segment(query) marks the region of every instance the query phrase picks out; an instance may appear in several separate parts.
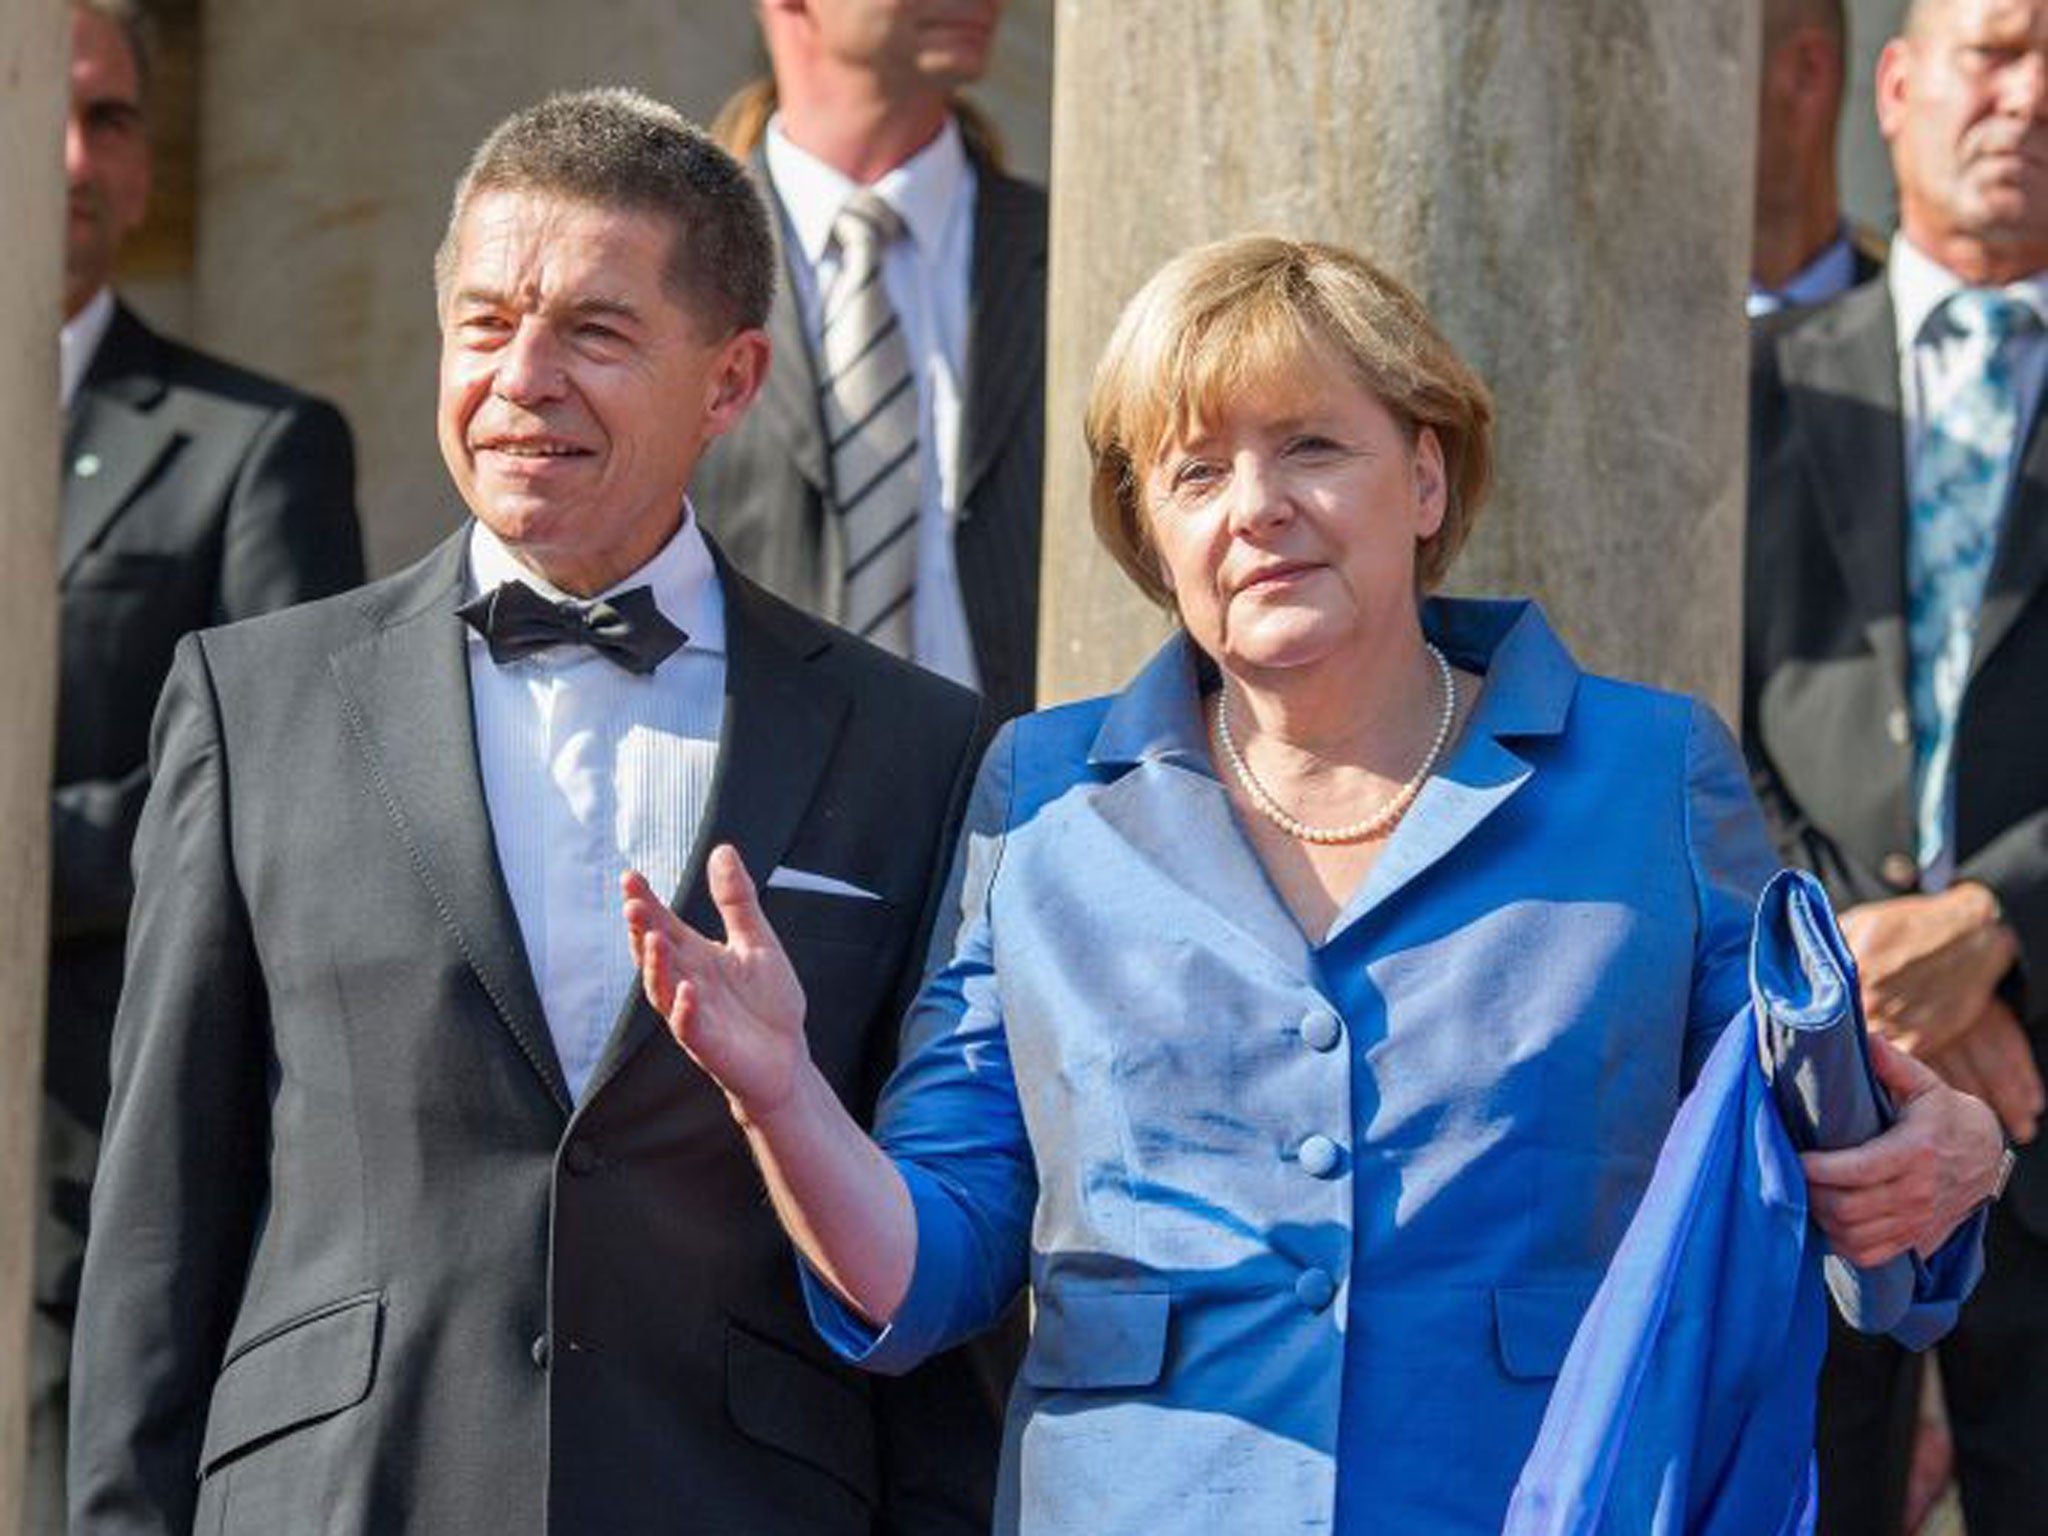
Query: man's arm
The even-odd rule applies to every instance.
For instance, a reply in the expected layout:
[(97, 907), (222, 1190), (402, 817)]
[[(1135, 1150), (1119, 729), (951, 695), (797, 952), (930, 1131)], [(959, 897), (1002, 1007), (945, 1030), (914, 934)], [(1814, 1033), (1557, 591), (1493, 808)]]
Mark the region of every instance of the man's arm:
[[(363, 580), (363, 554), (355, 501), (354, 456), (349, 428), (336, 409), (316, 399), (298, 398), (273, 413), (250, 443), (225, 509), (213, 623), (229, 622), (346, 589)], [(82, 780), (55, 787), (52, 804), (52, 938), (120, 933), (133, 897), (129, 855), (150, 776), (141, 765), (119, 777)]]
[(156, 782), (142, 813), (136, 846), (138, 885), (130, 934), (127, 981), (114, 1033), (113, 1090), (95, 1193), (77, 1324), (71, 1409), (71, 1502), (73, 1536), (185, 1536), (191, 1528), (208, 1400), (241, 1294), (266, 1168), (265, 999), (249, 921), (236, 880), (229, 835), (228, 767), (212, 680), (198, 639), (182, 641), (157, 714), (152, 752)]

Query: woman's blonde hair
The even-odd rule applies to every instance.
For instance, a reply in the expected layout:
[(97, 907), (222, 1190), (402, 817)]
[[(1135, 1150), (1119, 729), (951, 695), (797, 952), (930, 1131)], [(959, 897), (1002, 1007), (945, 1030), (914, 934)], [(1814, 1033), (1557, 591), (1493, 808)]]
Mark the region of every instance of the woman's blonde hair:
[(1141, 590), (1164, 608), (1173, 606), (1143, 506), (1142, 479), (1166, 444), (1217, 412), (1232, 395), (1288, 379), (1313, 354), (1333, 355), (1388, 409), (1411, 442), (1423, 426), (1434, 432), (1445, 458), (1446, 510), (1439, 530), (1417, 547), (1417, 579), (1425, 592), (1438, 585), (1469, 533), (1492, 481), (1492, 405), (1490, 392), (1438, 331), (1418, 299), (1400, 282), (1354, 253), (1337, 246), (1250, 234), (1198, 247), (1171, 260), (1148, 281), (1123, 310), (1095, 372), (1084, 423), (1091, 460), (1091, 510), (1098, 539)]

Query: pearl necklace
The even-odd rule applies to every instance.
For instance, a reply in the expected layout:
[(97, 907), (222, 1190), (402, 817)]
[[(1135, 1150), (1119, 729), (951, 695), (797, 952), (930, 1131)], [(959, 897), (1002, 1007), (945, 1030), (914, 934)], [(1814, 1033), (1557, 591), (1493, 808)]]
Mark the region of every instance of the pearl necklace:
[(1234, 740), (1229, 721), (1227, 687), (1219, 688), (1216, 709), (1216, 737), (1231, 771), (1255, 809), (1294, 840), (1319, 845), (1347, 844), (1369, 840), (1389, 831), (1405, 813), (1422, 788), (1448, 742), (1455, 713), (1456, 691), (1451, 667), (1439, 649), (1425, 641), (1425, 646), (1439, 674), (1443, 698), (1434, 738), (1417, 771), (1370, 817), (1337, 827), (1318, 827), (1302, 822), (1283, 810), (1252, 772)]

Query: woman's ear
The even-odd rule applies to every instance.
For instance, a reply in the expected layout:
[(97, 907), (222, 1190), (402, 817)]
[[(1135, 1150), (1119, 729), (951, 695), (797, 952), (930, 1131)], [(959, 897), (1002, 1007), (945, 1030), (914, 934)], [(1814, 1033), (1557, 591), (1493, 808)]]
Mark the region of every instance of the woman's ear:
[(1440, 440), (1432, 427), (1424, 426), (1418, 430), (1411, 460), (1418, 515), (1417, 537), (1423, 539), (1434, 536), (1441, 528), (1447, 508), (1448, 497), (1445, 459)]

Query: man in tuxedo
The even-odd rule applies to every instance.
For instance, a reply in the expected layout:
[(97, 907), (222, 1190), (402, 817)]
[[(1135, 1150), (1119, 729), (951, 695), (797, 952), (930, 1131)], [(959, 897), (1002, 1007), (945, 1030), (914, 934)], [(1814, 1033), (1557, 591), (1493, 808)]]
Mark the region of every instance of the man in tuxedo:
[[(2020, 1149), (2005, 1198), (1989, 1217), (1986, 1280), (1940, 1355), (1965, 1512), (1972, 1536), (2048, 1530), (2048, 1159), (2035, 1141), (2048, 1039), (2048, 633), (2048, 445), (2039, 420), (2048, 346), (2048, 0), (1918, 0), (1878, 65), (1877, 108), (1900, 188), (1901, 228), (1884, 278), (1822, 307), (1759, 324), (1753, 362), (1743, 728), (1756, 782), (1785, 858), (1819, 872), (1843, 908), (1871, 1025), (1995, 1107)], [(1837, 1334), (1824, 1376), (1821, 1412), (1822, 1532), (1897, 1535), (1921, 1373), (1916, 1357)]]
[(556, 96), (495, 129), (462, 177), (438, 265), (441, 448), (473, 521), (417, 566), (351, 594), (184, 641), (154, 728), (155, 784), (141, 822), (131, 975), (115, 1034), (113, 1099), (81, 1302), (72, 1469), (73, 1536), (324, 1531), (333, 1536), (617, 1536), (692, 1531), (801, 1536), (982, 1531), (989, 1514), (997, 1404), (958, 1369), (875, 1384), (834, 1363), (806, 1323), (792, 1261), (727, 1108), (640, 999), (619, 902), (623, 872), (637, 868), (707, 922), (706, 850), (731, 842), (757, 872), (815, 1006), (806, 1026), (833, 1088), (864, 1113), (911, 991), (979, 737), (972, 696), (798, 612), (733, 571), (703, 535), (685, 489), (703, 447), (743, 418), (766, 372), (774, 247), (745, 171), (672, 111), (628, 92)]
[(147, 784), (147, 723), (181, 634), (343, 589), (363, 577), (349, 430), (330, 406), (155, 334), (118, 299), (110, 283), (122, 244), (143, 220), (149, 188), (147, 59), (142, 17), (131, 0), (82, 0), (71, 7), (70, 97), (65, 139), (67, 207), (60, 385), (65, 424), (59, 552), (60, 670), (53, 804), (51, 935), (32, 1361), (27, 1529), (36, 1536), (62, 1531), (68, 1365), (90, 1185), (107, 1094), (107, 1049), (120, 987), (130, 895), (129, 848)]
[(1042, 190), (1004, 174), (994, 132), (956, 93), (984, 73), (1001, 0), (759, 0), (758, 12), (773, 78), (743, 89), (719, 116), (721, 137), (753, 170), (770, 199), (784, 276), (768, 319), (777, 359), (758, 409), (709, 453), (696, 481), (708, 523), (738, 565), (784, 597), (981, 692), (998, 720), (1031, 708), (1035, 699), (1043, 428), (1046, 207)]
[(1789, 306), (1820, 302), (1879, 274), (1884, 253), (1874, 234), (1845, 220), (1839, 198), (1837, 139), (1846, 79), (1847, 25), (1844, 0), (1765, 0), (1763, 7), (1751, 273), (1746, 308), (1751, 318)]

